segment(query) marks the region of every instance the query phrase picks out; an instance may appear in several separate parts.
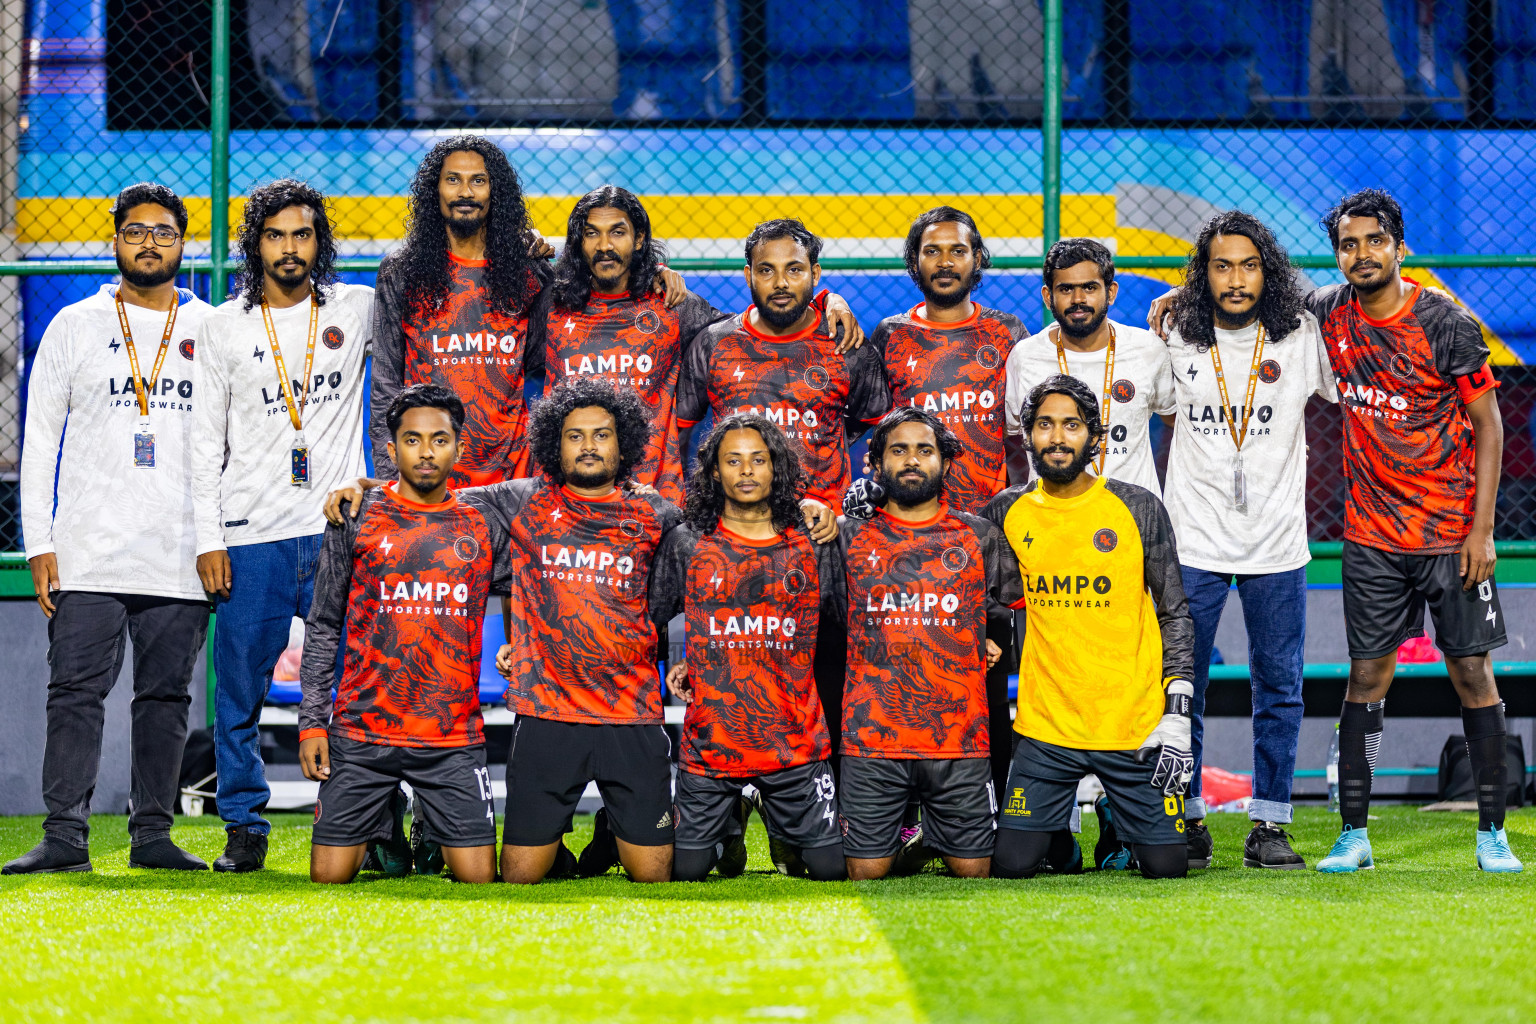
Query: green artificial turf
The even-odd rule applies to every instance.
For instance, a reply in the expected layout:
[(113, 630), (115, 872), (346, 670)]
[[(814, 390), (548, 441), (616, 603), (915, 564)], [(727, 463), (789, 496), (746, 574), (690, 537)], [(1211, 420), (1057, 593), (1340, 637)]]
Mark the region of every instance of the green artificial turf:
[[(1533, 874), (1486, 877), (1472, 867), (1472, 816), (1383, 806), (1371, 827), (1378, 869), (1351, 877), (1240, 868), (1244, 818), (1213, 815), (1217, 865), (1184, 881), (1150, 882), (1118, 872), (1010, 881), (962, 881), (933, 873), (888, 882), (821, 884), (771, 874), (761, 827), (752, 822), (750, 871), (740, 879), (642, 888), (619, 876), (527, 887), (458, 885), (440, 878), (369, 878), (347, 887), (323, 888), (307, 882), (308, 817), (276, 815), (267, 871), (244, 877), (129, 870), (125, 818), (93, 818), (94, 874), (0, 878), (0, 1021), (352, 1021), (1074, 1021), (1528, 1021), (1536, 1019), (1536, 812), (1512, 812), (1508, 834)], [(1315, 863), (1337, 832), (1337, 818), (1305, 809), (1293, 829), (1299, 851)], [(217, 819), (179, 819), (173, 838), (211, 862), (223, 846)], [(21, 854), (40, 837), (39, 818), (0, 818), (0, 861)], [(570, 846), (579, 851), (592, 825), (583, 817)]]

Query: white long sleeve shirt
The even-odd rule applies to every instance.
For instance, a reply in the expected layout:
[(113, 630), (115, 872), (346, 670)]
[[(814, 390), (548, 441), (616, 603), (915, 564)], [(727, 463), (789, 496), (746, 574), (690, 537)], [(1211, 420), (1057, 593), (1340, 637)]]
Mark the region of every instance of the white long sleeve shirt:
[[(309, 447), (310, 488), (291, 485), (291, 453), (297, 436), (288, 413), (259, 304), (247, 311), (239, 295), (209, 313), (198, 336), (195, 387), (199, 396), (192, 478), (197, 554), (238, 546), (319, 534), (325, 530), (322, 505), (326, 493), (364, 472), (363, 403), (365, 358), (370, 350), (372, 287), (336, 283), (320, 308), (309, 394), (302, 416), (303, 436)], [(310, 319), (309, 301), (270, 311), (295, 400), (301, 399)]]
[[(148, 385), (150, 431), (154, 437), (154, 467), (136, 467), (134, 452), (140, 417), (114, 299), (118, 285), (109, 283), (94, 295), (61, 310), (46, 329), (31, 367), (25, 437), (20, 474), (22, 524), (27, 558), (55, 553), (61, 589), (204, 600), (205, 595), (196, 573), (191, 492), (192, 437), (196, 399), (194, 340), (212, 307), (183, 290), (173, 332), (160, 373)], [(142, 378), (152, 377), (168, 313), (124, 303)]]

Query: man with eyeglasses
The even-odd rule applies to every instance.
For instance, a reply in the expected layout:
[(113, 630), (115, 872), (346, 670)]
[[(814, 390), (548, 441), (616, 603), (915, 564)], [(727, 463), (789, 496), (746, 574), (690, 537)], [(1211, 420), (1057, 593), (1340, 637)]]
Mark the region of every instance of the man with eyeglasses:
[(191, 455), (194, 336), (211, 307), (176, 285), (188, 215), (182, 200), (165, 185), (142, 183), (123, 189), (112, 208), (115, 227), (113, 250), (122, 279), (61, 310), (44, 334), (32, 367), (20, 483), (22, 524), (37, 600), (49, 623), (47, 726), (43, 766), (44, 838), (33, 850), (3, 867), (4, 874), (90, 871), (88, 818), (101, 752), (104, 704), (122, 669), (125, 631), (133, 646), (129, 865), (141, 868), (207, 870), (206, 862), (176, 846), (169, 837), (186, 732), (194, 663), (209, 621), (206, 599), (197, 575), (189, 502)]

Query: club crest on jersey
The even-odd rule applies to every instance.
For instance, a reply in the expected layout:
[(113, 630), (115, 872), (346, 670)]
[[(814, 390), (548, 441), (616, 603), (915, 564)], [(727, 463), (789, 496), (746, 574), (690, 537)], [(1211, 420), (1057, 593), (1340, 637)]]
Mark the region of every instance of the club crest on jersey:
[(784, 589), (790, 596), (797, 596), (804, 591), (808, 583), (808, 578), (804, 571), (798, 568), (792, 568), (785, 573), (782, 579)]
[(965, 569), (969, 560), (968, 554), (962, 547), (954, 546), (944, 550), (941, 555), (941, 564), (949, 571), (957, 573)]
[(1118, 540), (1116, 533), (1110, 528), (1102, 528), (1093, 535), (1093, 544), (1098, 551), (1106, 553), (1111, 551), (1117, 546)]
[(635, 328), (644, 334), (653, 334), (661, 329), (661, 319), (655, 311), (650, 309), (643, 309), (637, 313), (634, 324)]
[(336, 350), (341, 348), (345, 340), (343, 331), (339, 328), (331, 325), (324, 330), (322, 337), (323, 342), (327, 349)]
[(818, 391), (826, 388), (830, 382), (830, 373), (823, 367), (819, 365), (814, 365), (804, 370), (803, 379), (808, 386)]
[(458, 537), (454, 542), (453, 549), (456, 556), (465, 563), (471, 563), (479, 556), (480, 548), (477, 539), (468, 535)]
[(1413, 376), (1413, 369), (1411, 361), (1405, 354), (1397, 353), (1390, 359), (1390, 369), (1393, 374), (1403, 380), (1411, 380)]
[(1121, 404), (1128, 403), (1134, 398), (1136, 391), (1134, 383), (1128, 379), (1122, 378), (1114, 382), (1111, 388), (1111, 395), (1114, 401)]
[(995, 369), (1001, 362), (1001, 356), (996, 347), (990, 344), (984, 344), (976, 351), (976, 359), (979, 365), (985, 369)]
[(178, 351), (183, 358), (191, 361), (194, 357), (195, 340), (191, 338), (185, 338), (178, 344)]
[(1281, 366), (1274, 360), (1266, 359), (1261, 364), (1259, 370), (1259, 378), (1263, 383), (1272, 384), (1278, 381), (1281, 376)]
[(625, 519), (620, 522), (619, 527), (621, 534), (632, 539), (639, 539), (643, 534), (643, 528), (641, 524), (638, 520), (630, 519)]

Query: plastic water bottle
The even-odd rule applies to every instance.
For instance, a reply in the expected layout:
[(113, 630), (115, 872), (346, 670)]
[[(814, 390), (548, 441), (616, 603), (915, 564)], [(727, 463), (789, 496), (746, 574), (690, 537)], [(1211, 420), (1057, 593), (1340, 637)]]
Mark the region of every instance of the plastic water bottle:
[(1339, 724), (1335, 722), (1335, 732), (1332, 740), (1325, 772), (1328, 789), (1328, 808), (1331, 813), (1337, 813), (1340, 807), (1339, 794)]

